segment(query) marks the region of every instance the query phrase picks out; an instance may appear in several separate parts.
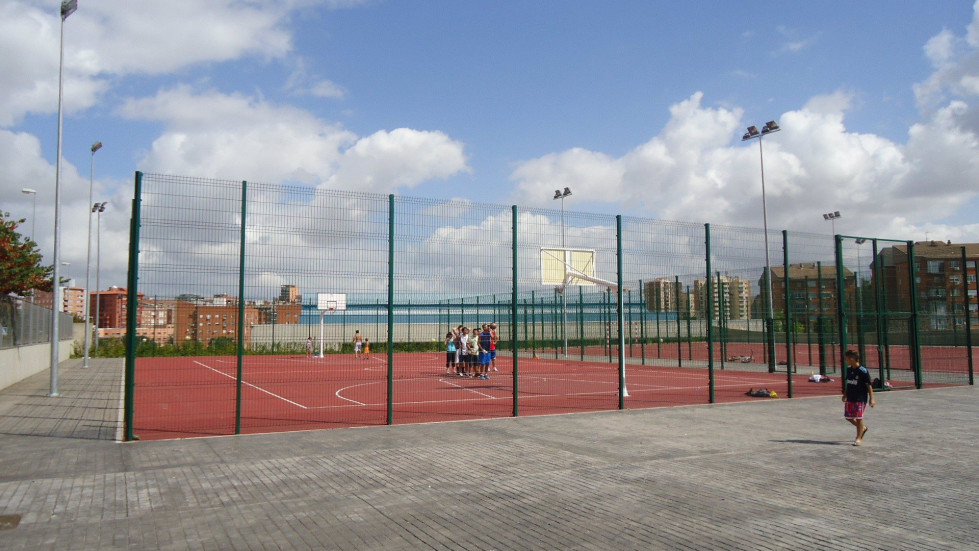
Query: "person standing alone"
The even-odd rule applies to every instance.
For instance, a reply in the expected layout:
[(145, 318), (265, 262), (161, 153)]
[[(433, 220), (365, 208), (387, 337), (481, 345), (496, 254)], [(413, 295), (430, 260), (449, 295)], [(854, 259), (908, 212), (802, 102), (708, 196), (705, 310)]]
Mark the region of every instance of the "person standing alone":
[(354, 348), (354, 352), (355, 358), (360, 359), (361, 357), (363, 346), (363, 338), (359, 331), (360, 330), (356, 330), (352, 341)]
[(843, 354), (847, 365), (845, 384), (842, 399), (845, 404), (845, 409), (844, 413), (845, 419), (856, 427), (856, 437), (853, 443), (854, 446), (860, 446), (868, 430), (863, 419), (867, 403), (872, 408), (876, 405), (870, 375), (867, 369), (860, 364), (860, 356), (855, 350), (848, 350)]

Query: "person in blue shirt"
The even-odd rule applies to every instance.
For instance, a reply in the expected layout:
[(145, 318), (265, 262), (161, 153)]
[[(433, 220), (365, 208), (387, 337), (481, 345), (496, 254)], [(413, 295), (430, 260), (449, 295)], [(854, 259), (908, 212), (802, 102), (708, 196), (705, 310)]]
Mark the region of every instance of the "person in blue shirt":
[(444, 339), (444, 344), (446, 347), (446, 374), (455, 374), (456, 362), (457, 350), (455, 344), (456, 336), (453, 331), (448, 331)]
[(865, 409), (868, 402), (871, 408), (876, 405), (870, 375), (867, 369), (860, 364), (859, 354), (854, 350), (848, 350), (843, 354), (847, 365), (845, 384), (842, 399), (845, 404), (845, 409), (844, 413), (845, 419), (856, 427), (856, 437), (853, 443), (854, 446), (860, 446), (868, 430), (863, 420)]

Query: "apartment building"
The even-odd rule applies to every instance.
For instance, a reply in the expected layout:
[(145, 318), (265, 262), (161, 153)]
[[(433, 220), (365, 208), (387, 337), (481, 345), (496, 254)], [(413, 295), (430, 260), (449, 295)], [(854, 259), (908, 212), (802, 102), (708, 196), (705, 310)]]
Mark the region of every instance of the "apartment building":
[[(788, 290), (793, 318), (808, 326), (819, 316), (836, 316), (838, 286), (836, 266), (817, 263), (789, 264)], [(772, 274), (772, 300), (776, 316), (786, 311), (786, 291), (785, 268), (781, 266), (773, 266), (771, 270)], [(843, 273), (845, 294), (844, 299), (849, 304), (855, 304), (856, 294), (856, 281), (854, 272), (844, 267)], [(764, 273), (759, 280), (759, 288), (765, 289)]]
[(643, 295), (648, 311), (669, 312), (686, 312), (690, 305), (689, 297), (680, 283), (668, 278), (657, 278), (644, 283)]
[[(917, 292), (918, 311), (925, 315), (920, 329), (927, 330), (940, 330), (963, 327), (966, 323), (965, 312), (969, 311), (971, 326), (979, 327), (976, 269), (979, 258), (979, 243), (956, 244), (938, 241), (915, 242), (913, 252), (915, 260), (915, 284)], [(889, 310), (910, 311), (910, 273), (908, 263), (908, 246), (897, 245), (880, 250), (877, 261), (883, 278), (884, 299)]]
[(722, 275), (713, 279), (711, 283), (712, 292), (708, 294), (708, 285), (706, 280), (699, 279), (694, 281), (693, 298), (695, 306), (693, 310), (698, 318), (705, 317), (710, 299), (713, 319), (737, 319), (744, 320), (751, 319), (751, 285), (749, 280), (738, 277), (731, 277)]

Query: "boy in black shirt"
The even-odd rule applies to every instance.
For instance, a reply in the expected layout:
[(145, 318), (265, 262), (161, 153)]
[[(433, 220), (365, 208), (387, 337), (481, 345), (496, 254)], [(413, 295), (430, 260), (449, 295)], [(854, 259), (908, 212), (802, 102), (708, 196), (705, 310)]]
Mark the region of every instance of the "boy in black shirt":
[(863, 417), (865, 408), (868, 403), (872, 408), (876, 405), (870, 376), (868, 370), (860, 364), (859, 354), (853, 350), (847, 350), (844, 355), (847, 366), (844, 391), (842, 399), (845, 403), (845, 419), (856, 427), (856, 437), (853, 443), (854, 446), (859, 446), (868, 429), (864, 424)]

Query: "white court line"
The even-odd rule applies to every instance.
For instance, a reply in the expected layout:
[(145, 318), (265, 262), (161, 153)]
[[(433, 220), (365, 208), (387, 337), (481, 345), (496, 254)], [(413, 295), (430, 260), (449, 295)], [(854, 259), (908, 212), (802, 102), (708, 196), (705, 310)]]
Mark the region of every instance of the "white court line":
[(463, 389), (490, 399), (500, 399), (497, 397), (480, 392), (471, 388), (456, 384), (452, 381), (440, 377), (438, 382), (444, 382), (448, 384), (457, 388)]
[(340, 388), (334, 393), (337, 398), (351, 402), (357, 405), (363, 406), (368, 405), (358, 401), (344, 397), (340, 393), (348, 389), (356, 388), (361, 386), (374, 385), (378, 384), (381, 381), (371, 381), (369, 382)]
[[(303, 409), (309, 409), (308, 407), (266, 390), (253, 384), (241, 381), (241, 383), (273, 397)], [(195, 363), (212, 371), (236, 381), (238, 379), (234, 376), (229, 375), (198, 361), (194, 360)]]

